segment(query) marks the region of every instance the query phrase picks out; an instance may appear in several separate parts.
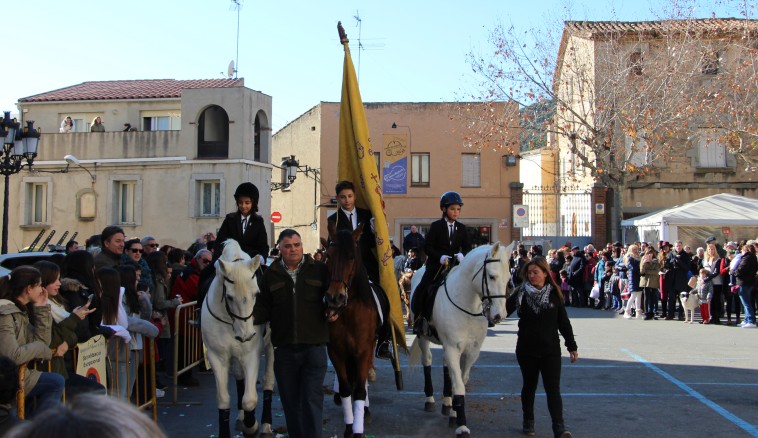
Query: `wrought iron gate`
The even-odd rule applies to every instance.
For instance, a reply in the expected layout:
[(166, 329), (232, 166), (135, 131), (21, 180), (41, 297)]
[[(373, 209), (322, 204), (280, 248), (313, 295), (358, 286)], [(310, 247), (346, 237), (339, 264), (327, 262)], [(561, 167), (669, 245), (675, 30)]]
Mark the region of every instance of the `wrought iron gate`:
[(523, 203), (528, 206), (529, 216), (529, 227), (522, 229), (522, 236), (527, 237), (553, 237), (559, 240), (564, 237), (592, 237), (592, 200), (591, 189), (581, 190), (578, 186), (560, 185), (553, 186), (534, 186), (523, 190)]

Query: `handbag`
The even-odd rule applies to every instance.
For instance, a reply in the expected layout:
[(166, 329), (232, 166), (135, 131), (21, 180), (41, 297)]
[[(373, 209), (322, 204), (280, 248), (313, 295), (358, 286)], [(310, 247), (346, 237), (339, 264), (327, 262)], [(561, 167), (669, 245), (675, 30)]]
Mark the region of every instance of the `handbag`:
[(595, 284), (592, 288), (590, 292), (590, 298), (594, 299), (598, 299), (600, 295), (600, 288), (599, 284)]

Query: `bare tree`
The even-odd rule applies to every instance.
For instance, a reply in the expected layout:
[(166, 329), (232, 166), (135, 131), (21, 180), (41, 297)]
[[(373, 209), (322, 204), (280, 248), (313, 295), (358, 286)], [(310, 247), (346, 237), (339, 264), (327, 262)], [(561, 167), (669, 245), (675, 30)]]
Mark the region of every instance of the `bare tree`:
[[(682, 160), (685, 148), (690, 147), (691, 125), (707, 105), (724, 104), (724, 100), (697, 98), (703, 79), (703, 46), (709, 39), (726, 37), (732, 34), (713, 32), (726, 23), (729, 27), (740, 20), (694, 19), (674, 4), (677, 19), (642, 22), (592, 22), (572, 21), (523, 32), (514, 27), (498, 26), (491, 33), (492, 52), (486, 55), (470, 55), (471, 66), (483, 79), (479, 98), (494, 101), (515, 101), (522, 108), (538, 105), (554, 105), (554, 115), (539, 127), (528, 127), (522, 119), (515, 123), (513, 114), (484, 114), (498, 130), (508, 130), (515, 126), (525, 129), (539, 129), (547, 135), (547, 145), (561, 149), (558, 184), (576, 181), (588, 185), (596, 181), (613, 190), (611, 217), (614, 238), (618, 238), (623, 211), (622, 196), (629, 184), (650, 174), (660, 175), (673, 161)], [(745, 91), (743, 100), (756, 98), (754, 82), (750, 92)], [(732, 105), (724, 114), (735, 113), (738, 107)]]

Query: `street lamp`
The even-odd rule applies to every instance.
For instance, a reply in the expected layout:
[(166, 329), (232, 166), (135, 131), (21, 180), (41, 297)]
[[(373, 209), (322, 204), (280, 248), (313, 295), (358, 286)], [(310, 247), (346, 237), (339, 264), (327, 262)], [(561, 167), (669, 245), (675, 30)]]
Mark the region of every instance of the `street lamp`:
[(299, 167), (299, 164), (294, 155), (292, 155), (281, 163), (281, 167), (275, 166), (282, 170), (282, 178), (280, 183), (271, 182), (271, 191), (286, 189), (295, 181), (297, 172)]
[(10, 112), (4, 112), (4, 118), (0, 123), (0, 138), (2, 138), (2, 155), (0, 159), (0, 174), (4, 175), (5, 179), (3, 206), (2, 241), (1, 254), (8, 254), (8, 218), (9, 196), (9, 177), (14, 174), (19, 173), (25, 165), (31, 170), (34, 160), (37, 156), (40, 136), (39, 130), (35, 130), (33, 126), (34, 121), (28, 121), (26, 127), (20, 132), (20, 124), (14, 119), (10, 119)]

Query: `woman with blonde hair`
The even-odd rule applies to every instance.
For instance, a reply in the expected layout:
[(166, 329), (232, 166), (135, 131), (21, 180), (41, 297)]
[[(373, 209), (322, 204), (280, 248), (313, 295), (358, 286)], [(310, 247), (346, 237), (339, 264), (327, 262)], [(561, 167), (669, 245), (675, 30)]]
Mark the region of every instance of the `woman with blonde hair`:
[(656, 252), (652, 247), (648, 247), (640, 263), (640, 286), (643, 292), (645, 311), (645, 320), (651, 320), (655, 318), (657, 307), (659, 293), (660, 275), (660, 271), (661, 265), (659, 260), (656, 256)]
[(724, 276), (722, 272), (722, 260), (714, 243), (709, 243), (706, 248), (702, 262), (702, 266), (710, 271), (709, 278), (713, 286), (713, 291), (711, 303), (711, 312), (709, 324), (721, 325), (720, 316), (723, 310), (724, 298)]

